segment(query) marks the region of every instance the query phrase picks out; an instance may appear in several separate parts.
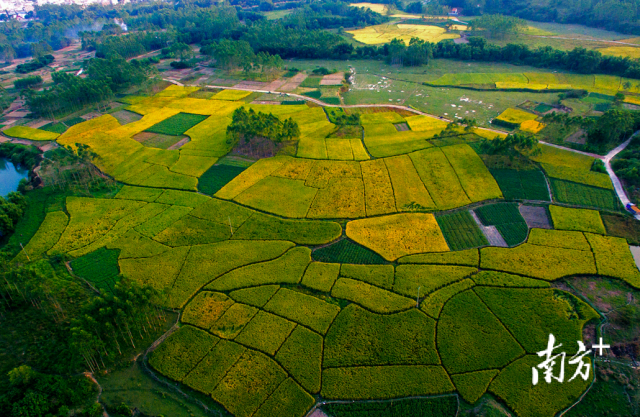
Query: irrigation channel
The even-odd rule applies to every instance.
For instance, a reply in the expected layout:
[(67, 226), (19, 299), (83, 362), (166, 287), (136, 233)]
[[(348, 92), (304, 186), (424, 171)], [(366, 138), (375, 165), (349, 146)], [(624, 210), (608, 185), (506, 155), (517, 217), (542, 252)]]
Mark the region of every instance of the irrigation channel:
[[(349, 105), (334, 105), (325, 103), (320, 100), (297, 94), (243, 87), (224, 86), (214, 85), (207, 85), (204, 87), (219, 89), (227, 89), (247, 91), (268, 94), (282, 95), (314, 103), (324, 107), (357, 108), (393, 108), (411, 112), (415, 114), (433, 118), (450, 123), (453, 120), (423, 112), (409, 106), (389, 104), (371, 104)], [(603, 161), (616, 193), (624, 208), (630, 201), (619, 179), (611, 167), (611, 160), (628, 146), (631, 141), (640, 131), (638, 131), (633, 134), (623, 143), (605, 155), (604, 156), (585, 152), (562, 146), (540, 141), (539, 143), (549, 146), (597, 158)], [(481, 127), (477, 127), (479, 129), (499, 134), (509, 134), (500, 130)], [(178, 86), (183, 86), (185, 85), (173, 79), (162, 79)], [(633, 216), (640, 221), (640, 213)]]

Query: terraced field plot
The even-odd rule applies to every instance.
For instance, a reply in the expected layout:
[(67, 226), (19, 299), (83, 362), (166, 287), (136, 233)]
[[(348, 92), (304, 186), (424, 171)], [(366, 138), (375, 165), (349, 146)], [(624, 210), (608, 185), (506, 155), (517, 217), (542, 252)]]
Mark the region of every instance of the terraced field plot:
[[(140, 120), (123, 126), (108, 116), (76, 125), (60, 137), (60, 143), (88, 143), (99, 153), (102, 170), (133, 179), (112, 198), (68, 197), (57, 212), (51, 212), (27, 246), (41, 257), (68, 255), (74, 273), (107, 292), (118, 279), (128, 279), (162, 291), (164, 306), (182, 310), (180, 327), (150, 354), (149, 365), (156, 373), (205, 395), (236, 416), (304, 416), (319, 399), (345, 401), (365, 414), (375, 407), (406, 413), (404, 397), (441, 396), (476, 403), (487, 391), (520, 416), (554, 415), (574, 403), (592, 382), (578, 378), (564, 384), (531, 386), (531, 367), (540, 362), (536, 352), (545, 349), (549, 332), (570, 351), (582, 337), (583, 326), (600, 321), (598, 313), (573, 294), (549, 286), (552, 281), (576, 275), (603, 275), (640, 289), (640, 274), (625, 240), (607, 235), (599, 212), (551, 206), (550, 213), (556, 230), (532, 229), (528, 237), (517, 204), (499, 199), (546, 200), (543, 172), (491, 173), (467, 143), (395, 151), (392, 155), (363, 160), (331, 160), (327, 157), (275, 156), (230, 173), (214, 163), (226, 154), (223, 130), (238, 102), (185, 97), (176, 87), (164, 93), (135, 101), (149, 111)], [(208, 118), (191, 129), (193, 147), (172, 151), (138, 147), (131, 136), (179, 113), (198, 109)], [(574, 198), (576, 205), (615, 203), (610, 189), (553, 177), (551, 181), (555, 198)], [(299, 120), (306, 133), (333, 128), (324, 111), (301, 106), (255, 106)], [(565, 167), (580, 175), (587, 173), (588, 159), (543, 151), (542, 166)], [(494, 224), (513, 248), (491, 247), (470, 212), (472, 208), (484, 224)], [(365, 130), (383, 133), (399, 116), (386, 114), (369, 117)], [(424, 400), (415, 403), (437, 415), (447, 415), (454, 402)], [(430, 130), (432, 121), (402, 117), (413, 128)], [(175, 187), (177, 171), (192, 179), (192, 187)], [(193, 191), (197, 185), (208, 192), (212, 197)], [(156, 166), (174, 174), (161, 177)]]

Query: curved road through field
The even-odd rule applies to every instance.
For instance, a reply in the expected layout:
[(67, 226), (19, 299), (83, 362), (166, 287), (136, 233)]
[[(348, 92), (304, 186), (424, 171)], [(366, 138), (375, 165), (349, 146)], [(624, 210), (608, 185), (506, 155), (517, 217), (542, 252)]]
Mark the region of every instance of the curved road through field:
[[(408, 106), (391, 104), (369, 104), (347, 105), (336, 105), (324, 103), (320, 100), (298, 94), (273, 91), (244, 87), (222, 86), (216, 85), (207, 85), (204, 87), (219, 89), (230, 89), (270, 94), (282, 95), (302, 100), (311, 102), (324, 107), (359, 108), (391, 108), (408, 111), (415, 114), (433, 118), (450, 123), (453, 120), (424, 112)], [(627, 140), (604, 156), (585, 152), (562, 146), (541, 141), (539, 143), (549, 146), (565, 150), (600, 159), (604, 162), (607, 172), (610, 177), (617, 195), (624, 207), (630, 202), (622, 185), (619, 179), (611, 167), (611, 161), (615, 156), (626, 148), (631, 141), (640, 131), (637, 131)], [(504, 134), (507, 133), (499, 130), (482, 127), (477, 127), (479, 129), (498, 134)], [(179, 86), (185, 86), (183, 84), (171, 79), (162, 79)], [(634, 217), (640, 221), (640, 214), (637, 214)]]

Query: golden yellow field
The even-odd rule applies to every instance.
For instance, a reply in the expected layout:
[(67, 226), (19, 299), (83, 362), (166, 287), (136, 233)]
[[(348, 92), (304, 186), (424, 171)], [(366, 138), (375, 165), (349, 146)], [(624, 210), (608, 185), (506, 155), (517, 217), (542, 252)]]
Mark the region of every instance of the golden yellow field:
[(535, 120), (529, 120), (522, 122), (520, 125), (520, 130), (536, 134), (537, 133), (541, 131), (545, 126), (543, 123), (538, 122)]
[(445, 39), (450, 39), (459, 38), (459, 34), (447, 33), (445, 29), (436, 26), (404, 24), (385, 24), (372, 26), (347, 32), (353, 35), (355, 40), (367, 44), (379, 44), (388, 43), (395, 38), (401, 39), (408, 45), (411, 38), (415, 37), (430, 42), (438, 42)]
[(404, 213), (358, 220), (347, 223), (346, 232), (348, 237), (382, 255), (385, 259), (392, 261), (406, 255), (427, 252), (447, 252), (449, 248), (437, 223), (433, 214), (427, 213)]
[(608, 55), (620, 57), (628, 57), (634, 59), (640, 58), (640, 47), (626, 46), (611, 46), (613, 47), (602, 48), (597, 50), (604, 55)]
[(373, 11), (384, 15), (387, 9), (387, 5), (383, 4), (378, 4), (362, 2), (363, 3), (353, 3), (349, 5), (352, 7), (367, 8)]

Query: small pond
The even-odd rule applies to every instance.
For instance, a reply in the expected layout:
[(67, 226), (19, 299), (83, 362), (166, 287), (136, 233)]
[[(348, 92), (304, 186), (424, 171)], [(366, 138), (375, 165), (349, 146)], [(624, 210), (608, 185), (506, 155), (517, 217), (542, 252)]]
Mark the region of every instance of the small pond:
[(17, 190), (20, 180), (24, 178), (28, 178), (29, 170), (16, 166), (9, 160), (0, 157), (0, 196), (4, 197), (10, 192)]

